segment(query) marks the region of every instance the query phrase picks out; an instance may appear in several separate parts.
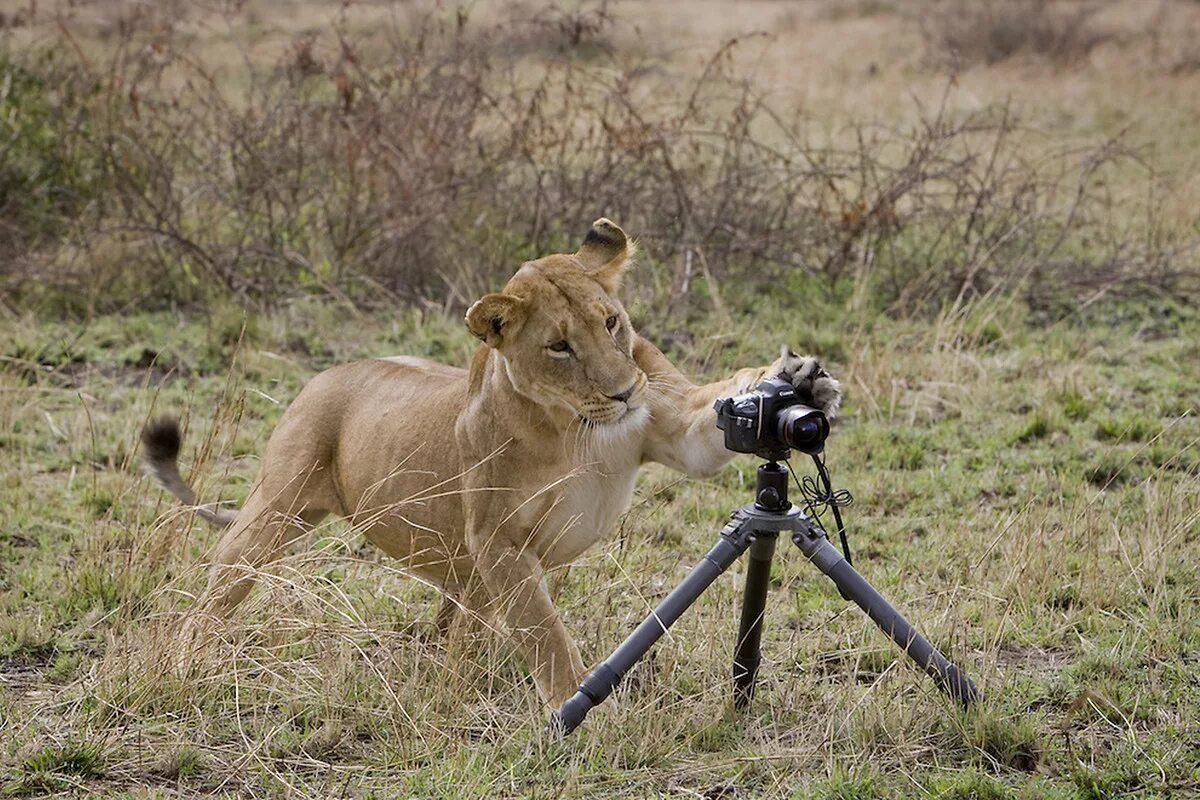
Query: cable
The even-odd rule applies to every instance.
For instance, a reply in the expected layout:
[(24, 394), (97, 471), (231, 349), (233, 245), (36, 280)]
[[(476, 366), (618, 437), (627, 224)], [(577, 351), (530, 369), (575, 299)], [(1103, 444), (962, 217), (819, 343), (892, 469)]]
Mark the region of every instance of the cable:
[(802, 481), (792, 472), (793, 477), (804, 499), (803, 504), (809, 516), (814, 518), (824, 527), (821, 518), (821, 514), (817, 509), (823, 506), (832, 510), (843, 552), (848, 564), (853, 565), (845, 527), (839, 509), (850, 506), (855, 498), (847, 489), (833, 490), (829, 473), (820, 455), (813, 453), (811, 457), (817, 469), (820, 484), (810, 475), (805, 475)]

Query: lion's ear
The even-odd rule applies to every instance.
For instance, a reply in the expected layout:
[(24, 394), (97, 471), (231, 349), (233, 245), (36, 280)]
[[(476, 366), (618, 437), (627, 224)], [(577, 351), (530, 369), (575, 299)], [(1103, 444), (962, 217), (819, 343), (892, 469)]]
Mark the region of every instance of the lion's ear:
[(610, 294), (615, 293), (619, 286), (621, 275), (630, 262), (636, 251), (636, 244), (628, 238), (621, 228), (606, 218), (602, 218), (595, 221), (589, 230), (576, 256), (585, 268)]
[(504, 339), (513, 336), (520, 328), (526, 318), (526, 309), (523, 299), (503, 294), (487, 294), (469, 308), (465, 317), (466, 324), (471, 333), (491, 347), (499, 347)]

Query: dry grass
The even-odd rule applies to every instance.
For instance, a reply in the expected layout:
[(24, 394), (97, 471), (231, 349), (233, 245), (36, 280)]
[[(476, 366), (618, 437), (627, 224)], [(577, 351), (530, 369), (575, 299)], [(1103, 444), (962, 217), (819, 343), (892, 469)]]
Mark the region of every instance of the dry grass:
[[(175, 331), (161, 318), (91, 325), (75, 347), (85, 362), (4, 371), (3, 406), (7, 496), (19, 499), (5, 523), (4, 755), (10, 791), (85, 785), (99, 791), (317, 796), (379, 794), (524, 796), (552, 784), (564, 795), (696, 794), (726, 786), (743, 795), (783, 796), (798, 786), (869, 794), (965, 786), (1069, 792), (1090, 782), (1182, 791), (1191, 785), (1182, 743), (1198, 730), (1188, 661), (1195, 648), (1196, 437), (1194, 320), (1168, 340), (1128, 334), (1098, 346), (1094, 327), (1023, 330), (1019, 312), (992, 302), (934, 324), (879, 323), (870, 330), (828, 308), (819, 329), (838, 343), (852, 402), (829, 455), (836, 479), (858, 495), (850, 519), (858, 561), (871, 580), (978, 677), (990, 700), (973, 715), (960, 716), (790, 548), (781, 550), (772, 591), (762, 691), (748, 715), (728, 709), (727, 681), (741, 570), (736, 566), (673, 631), (613, 702), (564, 745), (545, 740), (536, 696), (509, 646), (491, 636), (452, 645), (428, 635), (437, 593), (402, 575), (340, 522), (321, 525), (296, 553), (265, 570), (261, 584), (217, 643), (179, 672), (174, 665), (176, 621), (203, 580), (201, 561), (215, 534), (175, 507), (133, 469), (137, 432), (154, 405), (191, 411), (190, 466), (205, 498), (242, 496), (280, 406), (313, 367), (296, 337), (331, 329), (322, 313), (256, 319), (230, 373), (206, 372), (202, 340), (230, 338), (200, 322)], [(708, 482), (684, 482), (663, 470), (649, 470), (617, 535), (553, 581), (569, 625), (592, 660), (607, 652), (708, 547), (727, 509), (745, 500), (748, 461)], [(462, 364), (472, 344), (454, 325), (369, 317), (331, 344), (330, 361), (383, 352), (431, 352)], [(754, 333), (803, 342), (817, 327), (772, 311), (718, 361), (762, 360)], [(144, 337), (192, 376), (155, 385), (158, 373), (118, 364)], [(5, 334), (35, 349), (60, 335), (28, 319), (7, 321)]]

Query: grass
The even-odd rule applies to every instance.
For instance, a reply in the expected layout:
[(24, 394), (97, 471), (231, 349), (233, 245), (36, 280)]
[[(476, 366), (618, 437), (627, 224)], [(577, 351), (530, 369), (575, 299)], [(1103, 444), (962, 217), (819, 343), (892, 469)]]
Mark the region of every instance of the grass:
[[(1187, 399), (1200, 396), (1200, 319), (1182, 317), (1173, 336), (1112, 335), (1112, 328), (1004, 320), (1005, 336), (981, 341), (954, 333), (970, 320), (925, 323), (879, 320), (868, 327), (829, 308), (821, 329), (844, 348), (837, 370), (850, 388), (847, 413), (828, 450), (835, 481), (856, 493), (848, 520), (861, 571), (977, 678), (988, 697), (977, 711), (960, 716), (796, 552), (781, 550), (773, 578), (761, 689), (749, 712), (732, 712), (726, 685), (742, 567), (722, 579), (603, 710), (566, 743), (547, 740), (533, 689), (507, 644), (486, 640), (455, 654), (424, 633), (436, 593), (401, 575), (341, 523), (324, 524), (301, 550), (275, 565), (214, 650), (180, 673), (165, 663), (173, 625), (202, 580), (201, 557), (215, 539), (137, 473), (134, 442), (150, 414), (178, 410), (189, 423), (186, 462), (206, 499), (243, 497), (272, 424), (308, 376), (331, 363), (388, 353), (418, 353), (464, 364), (475, 344), (453, 319), (409, 313), (361, 316), (346, 327), (337, 308), (314, 302), (250, 318), (230, 309), (195, 319), (150, 314), (70, 324), (10, 316), (0, 332), (8, 350), (0, 386), (5, 509), (0, 535), (0, 761), (4, 792), (26, 794), (88, 786), (102, 792), (396, 796), (579, 795), (1073, 797), (1167, 794), (1196, 789), (1197, 534), (1197, 422)], [(601, 658), (708, 547), (726, 510), (744, 501), (754, 462), (744, 458), (709, 481), (685, 481), (659, 468), (644, 471), (633, 507), (613, 537), (553, 579), (561, 606), (588, 659)], [(741, 337), (711, 326), (673, 356), (695, 372), (769, 360), (776, 340), (812, 337), (806, 320), (767, 308), (759, 319), (737, 311)], [(1096, 418), (1116, 420), (1099, 436)]]

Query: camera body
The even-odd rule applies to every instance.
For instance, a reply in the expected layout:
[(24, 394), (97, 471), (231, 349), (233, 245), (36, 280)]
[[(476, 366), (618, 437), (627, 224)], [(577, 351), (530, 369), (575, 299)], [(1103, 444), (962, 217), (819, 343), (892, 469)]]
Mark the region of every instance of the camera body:
[(717, 416), (717, 427), (724, 432), (724, 444), (727, 449), (741, 453), (751, 453), (770, 460), (786, 459), (791, 448), (812, 455), (821, 452), (830, 429), (828, 421), (822, 412), (805, 405), (790, 382), (782, 378), (766, 378), (747, 394), (717, 400), (714, 405)]

